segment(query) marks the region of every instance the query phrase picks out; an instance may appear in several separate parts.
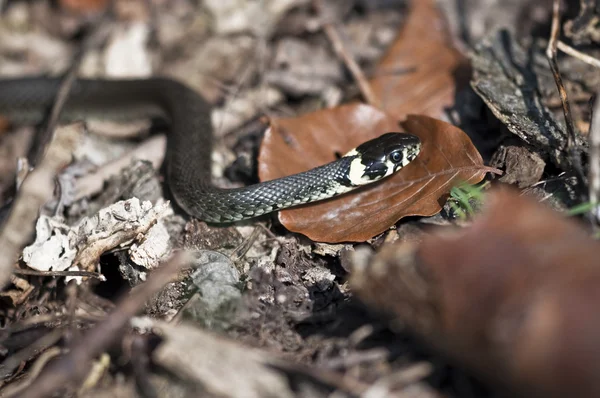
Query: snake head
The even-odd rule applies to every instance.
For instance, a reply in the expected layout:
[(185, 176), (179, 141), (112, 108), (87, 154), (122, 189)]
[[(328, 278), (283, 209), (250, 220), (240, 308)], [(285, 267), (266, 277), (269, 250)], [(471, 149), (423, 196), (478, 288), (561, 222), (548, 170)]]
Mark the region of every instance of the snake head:
[(388, 176), (394, 173), (415, 159), (420, 152), (421, 142), (417, 136), (406, 133), (395, 133), (389, 132), (362, 144), (345, 156), (353, 156), (348, 177), (349, 185), (355, 186), (367, 184)]

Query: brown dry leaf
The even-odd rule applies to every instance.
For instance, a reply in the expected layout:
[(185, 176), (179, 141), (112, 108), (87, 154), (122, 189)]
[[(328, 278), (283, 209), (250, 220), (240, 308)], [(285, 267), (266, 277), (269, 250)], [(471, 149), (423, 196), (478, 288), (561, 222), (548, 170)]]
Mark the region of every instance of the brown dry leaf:
[(8, 119), (3, 117), (0, 114), (0, 136), (7, 132), (9, 129), (11, 124), (9, 120)]
[(103, 10), (109, 5), (109, 0), (60, 0), (59, 2), (62, 7), (72, 12), (81, 13), (98, 12)]
[[(372, 184), (342, 196), (318, 203), (281, 211), (278, 216), (282, 224), (291, 231), (302, 233), (315, 241), (326, 242), (365, 241), (393, 226), (400, 218), (413, 215), (429, 216), (441, 211), (440, 198), (447, 194), (453, 185), (460, 181), (475, 183), (481, 180), (486, 172), (494, 170), (483, 165), (482, 158), (464, 132), (450, 124), (424, 116), (410, 116), (403, 124), (406, 131), (419, 136), (422, 142), (422, 152), (413, 162), (394, 175), (380, 182)], [(350, 104), (289, 119), (272, 119), (264, 138), (259, 157), (259, 175), (262, 182), (308, 170), (336, 159), (336, 153), (343, 154), (364, 142), (386, 132), (399, 130), (396, 119), (373, 107), (362, 104)]]
[(429, 116), (441, 118), (445, 116), (444, 109), (454, 105), (457, 74), (467, 74), (466, 59), (452, 47), (444, 19), (433, 0), (413, 0), (406, 22), (394, 43), (375, 69), (375, 76), (370, 82), (372, 89), (379, 99), (383, 109), (400, 120), (408, 114), (425, 114)]
[(351, 283), (357, 295), (378, 311), (388, 311), (432, 345), (478, 373), (524, 396), (557, 397), (600, 397), (600, 343), (600, 316), (597, 310), (600, 297), (600, 242), (591, 238), (581, 226), (531, 199), (525, 198), (512, 191), (498, 191), (487, 198), (487, 209), (473, 225), (462, 233), (433, 235), (425, 238), (420, 245), (392, 245), (385, 247), (370, 263), (354, 268)]

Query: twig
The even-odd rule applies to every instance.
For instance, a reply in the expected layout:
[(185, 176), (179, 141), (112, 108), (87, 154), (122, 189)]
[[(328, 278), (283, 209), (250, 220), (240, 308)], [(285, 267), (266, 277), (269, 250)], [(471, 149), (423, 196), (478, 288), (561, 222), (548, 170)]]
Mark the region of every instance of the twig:
[(577, 139), (566, 90), (563, 84), (557, 61), (557, 43), (560, 30), (560, 0), (554, 0), (553, 5), (553, 14), (550, 39), (546, 51), (546, 55), (562, 102), (563, 110), (567, 132), (567, 142), (565, 150), (567, 156), (575, 172), (575, 175), (578, 181), (579, 191), (582, 197), (582, 202), (586, 202), (587, 196), (585, 190), (585, 176), (581, 162), (580, 154), (577, 145)]
[(128, 296), (120, 300), (115, 309), (108, 317), (86, 333), (72, 348), (68, 354), (60, 358), (49, 368), (44, 371), (19, 397), (24, 398), (40, 398), (50, 396), (71, 382), (79, 382), (88, 372), (89, 363), (109, 346), (122, 337), (120, 332), (126, 327), (129, 321), (139, 310), (151, 296), (155, 294), (167, 283), (187, 264), (191, 263), (193, 257), (188, 254), (180, 252), (174, 256), (150, 275), (147, 282), (139, 286)]
[(557, 43), (557, 48), (563, 52), (588, 64), (597, 68), (600, 68), (600, 60), (597, 59), (579, 51), (559, 40)]
[(571, 115), (570, 106), (556, 59), (558, 37), (560, 30), (560, 0), (554, 0), (553, 5), (553, 14), (550, 39), (546, 51), (546, 55), (556, 83), (563, 106), (563, 110), (567, 129), (567, 148), (570, 149), (575, 145), (576, 141), (574, 127)]
[(309, 366), (300, 364), (293, 363), (274, 358), (269, 362), (273, 368), (282, 370), (289, 374), (297, 374), (314, 379), (325, 385), (331, 386), (343, 393), (351, 394), (349, 396), (360, 396), (369, 389), (370, 385), (368, 383), (348, 374), (343, 374), (339, 372), (326, 369), (318, 369), (313, 366)]
[(333, 370), (337, 370), (348, 369), (359, 366), (362, 364), (374, 363), (380, 361), (385, 361), (390, 359), (390, 352), (387, 348), (381, 347), (377, 347), (369, 349), (350, 352), (342, 356), (337, 356), (321, 362), (320, 367), (324, 369)]
[(590, 203), (594, 206), (592, 212), (593, 216), (595, 217), (596, 223), (600, 222), (600, 138), (600, 93), (597, 93), (592, 112), (592, 115), (589, 132), (589, 187), (589, 197)]
[(243, 242), (235, 248), (230, 258), (233, 263), (239, 261), (248, 251), (254, 243), (260, 234), (261, 230), (257, 225), (253, 230), (251, 234), (246, 238), (245, 238)]
[[(332, 22), (324, 22), (323, 29), (327, 37), (331, 43), (336, 54), (339, 58), (343, 60), (346, 66), (353, 76), (357, 83), (363, 96), (367, 103), (378, 108), (383, 109), (379, 98), (373, 91), (361, 68), (350, 53), (346, 49), (338, 30)], [(320, 12), (324, 7), (323, 0), (315, 0), (314, 3), (315, 8)]]
[(79, 68), (84, 56), (90, 49), (96, 46), (107, 37), (109, 31), (104, 22), (110, 14), (110, 11), (106, 11), (99, 19), (96, 23), (93, 31), (84, 41), (71, 61), (70, 67), (65, 74), (58, 90), (45, 128), (38, 138), (38, 145), (30, 160), (32, 165), (36, 166), (38, 162), (41, 158), (48, 144), (52, 139), (56, 128), (60, 120), (60, 116), (68, 98), (72, 87), (76, 79)]
[(103, 21), (109, 15), (108, 11), (100, 19), (93, 34), (89, 36), (74, 59), (72, 65), (60, 87), (46, 127), (42, 134), (38, 138), (38, 145), (30, 158), (32, 166), (38, 166), (24, 181), (5, 224), (0, 233), (0, 251), (2, 255), (0, 259), (0, 289), (4, 287), (8, 281), (11, 273), (11, 269), (22, 249), (34, 233), (34, 223), (40, 208), (46, 201), (52, 197), (55, 179), (60, 170), (71, 160), (71, 154), (74, 150), (76, 140), (74, 130), (60, 138), (54, 132), (59, 121), (59, 117), (76, 76), (77, 70), (85, 52), (108, 32)]
[(433, 371), (431, 363), (422, 362), (418, 362), (404, 369), (392, 373), (377, 380), (365, 391), (361, 395), (362, 398), (370, 398), (388, 396), (392, 396), (395, 391), (400, 390), (410, 385), (414, 385), (432, 374)]
[[(67, 315), (54, 313), (50, 314), (37, 315), (29, 318), (24, 318), (24, 319), (6, 327), (3, 331), (6, 335), (10, 335), (32, 329), (45, 327), (51, 325), (59, 325), (67, 322), (69, 318)], [(104, 316), (93, 315), (88, 313), (78, 313), (75, 318), (79, 325), (84, 322), (88, 323), (100, 321), (106, 317)]]
[[(28, 360), (33, 357), (38, 353), (42, 352), (57, 343), (64, 333), (64, 329), (60, 328), (57, 328), (45, 334), (31, 344), (14, 353), (2, 362), (2, 366), (1, 379), (5, 379), (17, 369), (23, 362)], [(11, 389), (14, 387), (5, 387)], [(17, 389), (16, 385), (14, 388)]]
[(73, 277), (77, 276), (84, 277), (90, 277), (99, 279), (101, 281), (106, 281), (105, 276), (100, 273), (95, 272), (81, 271), (41, 271), (25, 269), (16, 269), (13, 271), (15, 274), (26, 275), (39, 276), (62, 277)]
[[(49, 361), (61, 354), (61, 349), (57, 347), (52, 347), (42, 353), (34, 363), (27, 375), (27, 377), (18, 384), (11, 384), (2, 390), (2, 396), (6, 398), (14, 397), (24, 389), (28, 387), (44, 368)], [(59, 331), (56, 341), (62, 335), (62, 331)]]

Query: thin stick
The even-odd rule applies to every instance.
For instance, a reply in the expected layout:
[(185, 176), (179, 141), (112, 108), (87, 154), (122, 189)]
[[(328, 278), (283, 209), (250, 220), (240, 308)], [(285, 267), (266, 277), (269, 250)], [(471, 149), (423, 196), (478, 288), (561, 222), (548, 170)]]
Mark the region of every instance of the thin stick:
[[(331, 43), (336, 54), (344, 63), (353, 76), (358, 85), (363, 96), (367, 103), (378, 108), (382, 108), (381, 103), (377, 95), (373, 91), (361, 68), (350, 53), (346, 49), (338, 30), (332, 22), (326, 22), (323, 26), (324, 32)], [(323, 4), (322, 0), (315, 0), (314, 2), (315, 8), (319, 11), (323, 9)]]
[(32, 165), (35, 167), (43, 155), (50, 141), (52, 141), (56, 128), (60, 120), (60, 116), (69, 97), (69, 94), (76, 79), (79, 68), (84, 56), (91, 48), (95, 47), (106, 38), (109, 32), (106, 21), (111, 12), (107, 10), (97, 22), (93, 32), (86, 38), (73, 58), (69, 68), (64, 77), (60, 85), (56, 96), (45, 128), (38, 138), (39, 142), (35, 152), (30, 160)]
[(246, 238), (236, 247), (230, 257), (231, 261), (235, 263), (241, 259), (248, 251), (256, 240), (259, 235), (260, 231), (261, 231), (259, 227), (255, 226), (251, 234)]
[(557, 51), (557, 44), (560, 27), (560, 0), (554, 0), (553, 5), (553, 14), (550, 39), (546, 51), (546, 55), (556, 83), (563, 106), (563, 110), (567, 129), (567, 147), (568, 149), (574, 146), (576, 142), (574, 127), (567, 95), (562, 79), (556, 59)]
[(597, 59), (579, 51), (559, 40), (557, 43), (557, 48), (563, 52), (588, 64), (597, 68), (600, 68), (600, 60)]
[(90, 362), (108, 347), (123, 336), (121, 331), (126, 327), (129, 321), (139, 310), (150, 297), (155, 294), (179, 272), (185, 264), (190, 264), (192, 259), (189, 254), (180, 252), (155, 270), (144, 284), (139, 286), (128, 296), (120, 300), (113, 312), (105, 319), (87, 332), (72, 348), (68, 354), (58, 359), (35, 380), (19, 397), (24, 398), (40, 398), (50, 396), (70, 383), (80, 381), (87, 373)]
[[(27, 361), (31, 358), (55, 345), (63, 335), (65, 329), (57, 328), (40, 337), (31, 344), (8, 356), (2, 363), (2, 372), (3, 378), (11, 374), (22, 365), (22, 363)], [(28, 378), (24, 387), (19, 387), (16, 385), (8, 386), (2, 390), (2, 397), (10, 396), (10, 394), (6, 394), (5, 390), (10, 390), (21, 391), (25, 386), (29, 385), (32, 379)]]
[(583, 203), (587, 200), (587, 193), (584, 188), (585, 186), (585, 175), (581, 164), (581, 160), (577, 145), (577, 140), (573, 120), (567, 95), (558, 66), (557, 59), (557, 43), (560, 30), (560, 0), (554, 0), (553, 5), (553, 14), (550, 39), (546, 51), (546, 55), (562, 102), (563, 110), (567, 132), (567, 144), (565, 150), (567, 156), (575, 172), (579, 188)]
[(593, 207), (592, 213), (595, 218), (596, 223), (600, 222), (600, 138), (600, 93), (597, 93), (592, 112), (592, 117), (590, 125), (589, 134), (589, 200)]
[(62, 277), (73, 277), (77, 276), (82, 277), (91, 277), (99, 279), (101, 281), (106, 281), (105, 276), (100, 273), (95, 272), (81, 271), (42, 271), (23, 269), (14, 269), (14, 274), (26, 275), (39, 276)]
[[(33, 380), (35, 380), (41, 371), (42, 371), (49, 361), (61, 354), (61, 349), (55, 346), (50, 348), (47, 350), (42, 352), (31, 367), (26, 377), (18, 383), (7, 385), (2, 391), (3, 397), (8, 398), (17, 397), (17, 394), (29, 386)], [(62, 334), (62, 330), (56, 330), (59, 332), (56, 340), (58, 340)]]

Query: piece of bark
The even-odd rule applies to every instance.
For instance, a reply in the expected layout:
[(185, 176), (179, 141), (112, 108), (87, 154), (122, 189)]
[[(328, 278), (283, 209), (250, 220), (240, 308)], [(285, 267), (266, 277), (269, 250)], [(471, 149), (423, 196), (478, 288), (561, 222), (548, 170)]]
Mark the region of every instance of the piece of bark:
[(520, 188), (525, 188), (531, 186), (539, 181), (543, 174), (546, 164), (540, 155), (522, 146), (509, 145), (505, 146), (504, 145), (499, 148), (490, 161), (490, 165), (504, 170), (505, 172), (503, 176), (499, 178), (499, 181), (509, 184), (515, 184)]
[[(532, 68), (535, 55), (519, 46), (507, 31), (499, 31), (488, 35), (477, 44), (471, 55), (473, 70), (471, 85), (475, 91), (483, 100), (498, 119), (505, 124), (508, 130), (527, 143), (561, 169), (568, 170), (571, 166), (569, 157), (565, 156), (566, 134), (563, 123), (557, 121), (541, 100), (539, 80)], [(582, 147), (586, 146), (583, 140), (579, 139), (576, 143)]]
[(243, 396), (248, 398), (269, 396), (290, 397), (296, 396), (291, 390), (284, 375), (269, 366), (274, 360), (267, 353), (252, 349), (210, 334), (186, 324), (174, 325), (153, 321), (153, 329), (163, 336), (163, 342), (153, 354), (153, 358), (156, 364), (163, 367), (173, 374), (196, 383), (209, 393), (228, 397)]
[[(89, 271), (95, 270), (101, 255), (105, 252), (124, 244), (136, 241), (141, 241), (144, 236), (158, 221), (172, 212), (168, 202), (154, 206), (148, 201), (141, 203), (136, 197), (125, 201), (121, 201), (101, 210), (92, 216), (81, 220), (76, 226), (71, 227), (61, 223), (57, 220), (42, 217), (38, 218), (37, 229), (38, 234), (34, 243), (24, 249), (23, 254), (23, 260), (30, 267), (40, 270), (63, 270), (73, 266), (77, 266)], [(162, 259), (168, 254), (171, 246), (166, 246), (157, 256)], [(155, 264), (148, 258), (147, 263)], [(139, 254), (137, 259), (141, 261)]]

